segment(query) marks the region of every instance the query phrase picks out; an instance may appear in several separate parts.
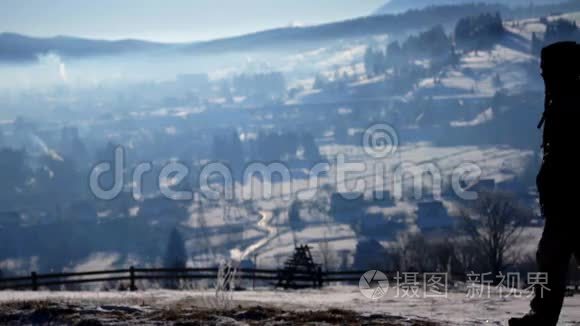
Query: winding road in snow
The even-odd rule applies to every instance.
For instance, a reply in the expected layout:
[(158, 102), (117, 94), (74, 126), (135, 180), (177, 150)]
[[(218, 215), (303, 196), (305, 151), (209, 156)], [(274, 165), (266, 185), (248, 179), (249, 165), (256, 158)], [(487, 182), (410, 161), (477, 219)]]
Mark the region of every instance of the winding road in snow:
[(258, 250), (273, 240), (276, 235), (276, 228), (270, 225), (273, 215), (273, 211), (260, 211), (259, 213), (261, 217), (258, 223), (257, 222), (257, 227), (266, 232), (267, 236), (259, 240), (255, 243), (246, 248), (243, 252), (237, 250), (233, 250), (231, 255), (233, 259), (239, 262), (245, 259)]

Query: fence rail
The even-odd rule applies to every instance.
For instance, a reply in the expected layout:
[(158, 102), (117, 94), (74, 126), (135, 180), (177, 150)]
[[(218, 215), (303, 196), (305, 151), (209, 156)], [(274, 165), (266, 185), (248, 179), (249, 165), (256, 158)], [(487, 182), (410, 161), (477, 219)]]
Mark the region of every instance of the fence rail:
[[(71, 285), (112, 282), (129, 282), (127, 288), (132, 291), (137, 291), (136, 281), (188, 280), (218, 280), (219, 268), (194, 268), (178, 269), (156, 268), (132, 268), (126, 269), (82, 272), (76, 273), (61, 273), (39, 274), (33, 272), (28, 276), (0, 278), (0, 290), (30, 290), (37, 291), (41, 288)], [(313, 272), (303, 271), (293, 271), (291, 280), (308, 284), (303, 287), (319, 287), (331, 283), (358, 283), (361, 277), (366, 271), (318, 271)], [(262, 269), (240, 268), (236, 270), (235, 278), (241, 280), (251, 280), (253, 285), (257, 281), (270, 282), (274, 284), (280, 284), (280, 280), (287, 276), (283, 269)], [(568, 287), (573, 287), (575, 292), (579, 291), (580, 282), (577, 277), (572, 277), (568, 283)], [(465, 281), (465, 275), (450, 275), (451, 280)], [(393, 276), (396, 272), (386, 272), (389, 277)]]
[[(61, 273), (39, 274), (33, 272), (28, 276), (4, 278), (0, 278), (0, 290), (15, 289), (15, 290), (28, 289), (36, 291), (43, 287), (110, 282), (129, 282), (128, 288), (133, 291), (137, 290), (136, 281), (147, 280), (151, 281), (168, 280), (216, 280), (219, 273), (219, 268), (193, 268), (179, 269), (157, 268), (132, 268), (126, 269), (82, 272), (76, 273)], [(311, 282), (319, 286), (334, 282), (357, 282), (366, 271), (346, 271), (320, 272), (294, 271), (292, 277), (293, 281), (304, 282)], [(242, 280), (278, 282), (282, 277), (284, 270), (272, 269), (259, 269), (241, 268), (236, 270), (236, 278)]]

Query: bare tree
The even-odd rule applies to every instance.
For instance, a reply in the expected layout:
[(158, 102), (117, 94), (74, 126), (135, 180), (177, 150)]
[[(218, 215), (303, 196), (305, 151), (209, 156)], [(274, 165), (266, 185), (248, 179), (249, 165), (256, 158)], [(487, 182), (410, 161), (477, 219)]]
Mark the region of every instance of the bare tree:
[(454, 246), (447, 238), (441, 239), (427, 238), (421, 234), (408, 234), (399, 238), (398, 246), (395, 250), (387, 253), (391, 255), (395, 254), (398, 257), (390, 257), (395, 259), (397, 267), (403, 271), (436, 272), (448, 272), (452, 264), (457, 260)]
[(197, 217), (197, 226), (201, 231), (201, 236), (198, 243), (200, 252), (201, 252), (206, 260), (208, 256), (213, 258), (213, 252), (212, 248), (211, 237), (208, 231), (208, 227), (206, 218), (205, 213), (205, 204), (201, 197), (198, 202), (198, 206), (196, 207)]
[[(173, 269), (185, 269), (187, 266), (187, 250), (185, 246), (185, 241), (176, 226), (171, 232), (169, 237), (165, 255), (164, 257), (163, 266), (164, 268)], [(176, 272), (174, 274), (175, 279), (170, 279), (165, 282), (166, 287), (171, 289), (175, 289), (179, 288), (180, 281), (179, 278), (180, 273)]]
[(325, 232), (323, 240), (318, 245), (322, 260), (323, 267), (327, 271), (331, 270), (335, 268), (337, 264), (337, 259), (336, 254), (331, 245)]
[(505, 193), (495, 192), (485, 192), (479, 194), (479, 198), (467, 205), (461, 210), (462, 222), (462, 228), (467, 238), (480, 254), (486, 268), (495, 275), (502, 273), (514, 258), (512, 254), (515, 246), (521, 238), (526, 223), (532, 214), (529, 210), (522, 207), (513, 196)]

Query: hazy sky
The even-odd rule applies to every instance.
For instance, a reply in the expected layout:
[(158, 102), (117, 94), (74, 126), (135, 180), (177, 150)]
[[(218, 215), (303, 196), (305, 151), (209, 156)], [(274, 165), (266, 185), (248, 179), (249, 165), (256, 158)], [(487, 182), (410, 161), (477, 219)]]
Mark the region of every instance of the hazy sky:
[(0, 32), (14, 32), (38, 36), (68, 35), (108, 39), (137, 38), (167, 41), (201, 40), (240, 34), (293, 24), (313, 24), (367, 15), (388, 0), (0, 0)]

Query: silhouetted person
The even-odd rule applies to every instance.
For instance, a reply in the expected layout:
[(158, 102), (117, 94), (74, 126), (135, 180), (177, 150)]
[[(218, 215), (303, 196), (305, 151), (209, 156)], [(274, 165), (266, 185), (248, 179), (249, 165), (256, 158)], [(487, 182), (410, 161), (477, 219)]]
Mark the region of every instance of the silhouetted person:
[(576, 168), (580, 166), (579, 154), (577, 150), (580, 128), (580, 45), (573, 42), (563, 42), (550, 45), (542, 50), (542, 73), (546, 88), (545, 111), (539, 126), (543, 128), (543, 163), (537, 178), (537, 182), (542, 212), (545, 219), (545, 225), (537, 254), (538, 271), (547, 275), (547, 283), (544, 288), (536, 284), (534, 298), (531, 304), (531, 312), (524, 317), (510, 320), (510, 326), (527, 325), (551, 326), (557, 324), (565, 295), (568, 267), (573, 253), (578, 257), (580, 253), (580, 220), (576, 215), (580, 206), (578, 202), (580, 173)]

